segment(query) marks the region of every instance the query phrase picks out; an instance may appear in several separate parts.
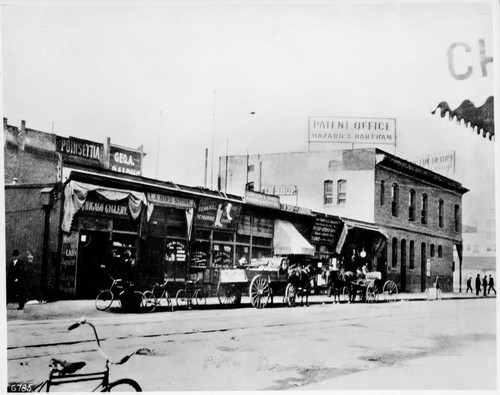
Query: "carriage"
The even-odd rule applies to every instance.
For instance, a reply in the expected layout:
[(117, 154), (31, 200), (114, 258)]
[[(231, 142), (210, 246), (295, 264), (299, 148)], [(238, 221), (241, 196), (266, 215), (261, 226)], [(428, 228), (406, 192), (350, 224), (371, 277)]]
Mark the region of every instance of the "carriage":
[(370, 303), (377, 301), (380, 293), (382, 293), (385, 301), (390, 302), (398, 300), (398, 289), (396, 283), (391, 280), (383, 281), (381, 272), (377, 271), (372, 272), (368, 272), (362, 276), (358, 277), (354, 273), (350, 272), (343, 273), (339, 271), (334, 271), (330, 273), (328, 296), (333, 295), (350, 302), (355, 300), (356, 296), (359, 296), (361, 300)]
[(242, 295), (247, 291), (252, 305), (256, 308), (263, 308), (269, 303), (273, 304), (273, 297), (279, 295), (283, 296), (283, 300), (290, 306), (295, 305), (296, 298), (303, 295), (305, 288), (298, 286), (296, 282), (291, 282), (289, 274), (289, 263), (288, 258), (280, 257), (275, 257), (271, 258), (261, 258), (253, 260), (250, 264), (242, 266), (238, 268), (225, 269), (221, 269), (219, 273), (219, 280), (217, 290), (217, 296), (221, 304), (227, 306), (240, 304)]

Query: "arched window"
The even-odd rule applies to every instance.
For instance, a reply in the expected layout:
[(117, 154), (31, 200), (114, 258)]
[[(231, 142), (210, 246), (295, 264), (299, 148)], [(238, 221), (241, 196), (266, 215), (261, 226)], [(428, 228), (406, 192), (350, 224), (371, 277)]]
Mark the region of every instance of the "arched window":
[(331, 180), (327, 180), (325, 181), (324, 182), (324, 204), (332, 204), (333, 202), (333, 181)]
[(337, 181), (337, 204), (345, 204), (346, 202), (346, 187), (347, 181), (343, 179)]
[(415, 198), (416, 194), (415, 190), (411, 189), (409, 192), (409, 221), (414, 221), (415, 219)]
[(398, 184), (394, 183), (392, 186), (391, 192), (392, 204), (391, 211), (392, 209), (392, 216), (398, 217), (399, 205), (399, 188)]
[(435, 255), (435, 245), (433, 244), (431, 244), (430, 249), (430, 256), (432, 259)]
[(460, 206), (459, 205), (455, 205), (454, 208), (454, 228), (455, 232), (460, 232), (461, 228), (460, 208)]
[(391, 265), (394, 269), (395, 268), (397, 267), (398, 253), (398, 247), (397, 238), (393, 238), (392, 241), (392, 258)]
[(409, 269), (414, 269), (415, 265), (414, 259), (415, 260), (414, 241), (412, 240), (410, 241), (409, 252), (410, 256), (409, 257)]
[(380, 193), (380, 204), (382, 207), (385, 203), (385, 181), (383, 180), (381, 180)]
[(438, 203), (438, 220), (439, 226), (441, 229), (444, 225), (444, 202), (441, 198)]
[(407, 245), (407, 243), (405, 239), (402, 239), (401, 242), (401, 271), (406, 270), (407, 255), (406, 251)]
[(426, 193), (422, 194), (422, 201), (421, 208), (422, 206), (421, 215), (421, 224), (425, 225), (427, 224), (428, 206), (428, 198)]
[(438, 245), (438, 258), (442, 258), (443, 256), (442, 246), (440, 245)]

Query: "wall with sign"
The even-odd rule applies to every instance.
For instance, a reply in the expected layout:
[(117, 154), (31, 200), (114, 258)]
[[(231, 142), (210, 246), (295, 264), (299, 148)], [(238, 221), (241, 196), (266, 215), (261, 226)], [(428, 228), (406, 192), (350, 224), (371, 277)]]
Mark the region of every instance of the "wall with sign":
[(121, 173), (134, 175), (138, 176), (142, 176), (142, 166), (143, 152), (138, 150), (133, 150), (118, 146), (114, 145), (109, 145), (109, 166), (110, 170)]
[(68, 234), (64, 233), (63, 234), (61, 249), (60, 288), (61, 291), (70, 294), (74, 294), (76, 289), (76, 265), (78, 253), (78, 249), (79, 233), (76, 231)]

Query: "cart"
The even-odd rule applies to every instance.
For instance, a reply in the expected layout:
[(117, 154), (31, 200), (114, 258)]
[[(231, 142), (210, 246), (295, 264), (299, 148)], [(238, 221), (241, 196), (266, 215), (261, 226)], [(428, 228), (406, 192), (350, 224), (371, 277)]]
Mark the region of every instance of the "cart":
[(382, 282), (382, 272), (367, 272), (364, 279), (359, 279), (355, 282), (350, 282), (351, 292), (351, 300), (354, 300), (357, 295), (361, 296), (361, 300), (370, 303), (377, 301), (379, 293), (383, 293), (385, 301), (392, 302), (398, 300), (398, 291), (397, 286), (394, 281), (390, 280)]
[(287, 284), (288, 274), (288, 258), (275, 257), (273, 258), (262, 258), (253, 260), (250, 264), (237, 268), (225, 269), (221, 269), (219, 275), (219, 281), (217, 289), (217, 296), (221, 304), (227, 306), (240, 305), (242, 295), (248, 292), (252, 306), (256, 308), (263, 308), (269, 303), (273, 303), (273, 296), (280, 295), (284, 295)]

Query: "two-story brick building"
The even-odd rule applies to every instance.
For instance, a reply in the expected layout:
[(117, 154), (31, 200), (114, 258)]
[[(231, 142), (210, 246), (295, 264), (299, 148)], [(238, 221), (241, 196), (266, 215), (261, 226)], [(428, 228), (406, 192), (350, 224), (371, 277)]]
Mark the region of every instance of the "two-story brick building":
[(372, 270), (378, 269), (398, 284), (400, 291), (417, 292), (425, 290), (438, 276), (452, 287), (453, 271), (460, 268), (462, 247), (461, 224), (462, 195), (468, 191), (459, 183), (378, 149), (365, 149), (267, 154), (256, 156), (238, 156), (220, 157), (220, 182), (222, 189), (235, 194), (241, 194), (249, 184), (258, 190), (291, 195), (283, 197), (315, 211), (338, 216), (345, 220), (346, 225), (339, 243), (331, 247), (347, 267), (354, 269), (364, 261)]

